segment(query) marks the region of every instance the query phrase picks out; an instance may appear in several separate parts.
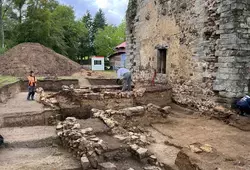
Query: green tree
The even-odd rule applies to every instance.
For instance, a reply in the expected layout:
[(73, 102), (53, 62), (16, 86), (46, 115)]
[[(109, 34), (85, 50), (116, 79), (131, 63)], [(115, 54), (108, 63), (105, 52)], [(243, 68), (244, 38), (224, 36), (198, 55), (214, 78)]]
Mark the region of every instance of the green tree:
[(101, 9), (99, 9), (99, 10), (95, 15), (93, 23), (93, 32), (96, 33), (98, 29), (104, 29), (105, 25), (106, 27), (106, 22), (105, 15)]
[(0, 0), (0, 30), (1, 44), (1, 48), (4, 48), (4, 35), (3, 20), (3, 14), (2, 16), (3, 12), (3, 0)]
[(76, 60), (79, 53), (79, 49), (81, 38), (87, 36), (87, 30), (84, 24), (80, 21), (76, 21), (74, 11), (71, 7), (62, 5), (58, 5), (57, 1), (51, 0), (39, 0), (35, 1), (30, 1), (26, 4), (28, 5), (26, 13), (25, 20), (20, 24), (16, 26), (15, 33), (17, 43), (28, 42), (37, 42), (51, 48), (57, 52), (61, 54), (65, 55), (74, 60)]
[[(5, 29), (6, 25), (7, 21), (6, 23), (6, 18), (9, 18), (7, 17), (6, 16), (6, 15), (10, 10), (12, 6), (13, 2), (13, 0), (0, 0), (0, 34), (1, 40), (0, 38), (1, 43), (1, 45), (0, 43), (1, 48), (5, 48)], [(11, 9), (11, 11), (13, 15), (13, 11)]]
[(85, 15), (82, 17), (82, 21), (89, 30), (91, 30), (93, 25), (93, 20), (91, 15), (89, 11), (87, 11)]
[(26, 0), (14, 0), (14, 4), (18, 11), (19, 15), (19, 23), (22, 23), (23, 14), (22, 14), (24, 3), (25, 5)]
[(118, 27), (110, 25), (107, 26), (103, 29), (99, 29), (95, 37), (94, 46), (95, 44), (95, 49), (98, 55), (107, 56), (113, 53), (114, 51), (114, 47), (121, 43), (125, 41), (126, 36), (125, 35), (126, 25), (124, 20)]
[(59, 5), (55, 10), (52, 15), (52, 19), (56, 25), (60, 27), (60, 32), (58, 33), (63, 33), (63, 36), (62, 36), (64, 43), (65, 41), (65, 47), (62, 49), (65, 49), (67, 55), (72, 59), (76, 60), (78, 55), (79, 55), (79, 49), (82, 37), (87, 37), (88, 32), (83, 22), (79, 21), (75, 21), (75, 18), (73, 9), (67, 6), (63, 6)]
[(125, 40), (125, 22), (118, 26), (107, 25), (104, 13), (101, 9), (96, 13), (94, 18), (94, 20), (89, 11), (83, 16), (81, 20), (76, 20), (74, 10), (68, 6), (60, 5), (57, 0), (4, 0), (6, 1), (0, 0), (0, 26), (0, 35), (1, 47), (5, 46), (9, 48), (17, 44), (25, 42), (36, 42), (44, 45), (74, 60), (83, 60), (83, 57), (95, 55), (98, 51), (98, 55), (102, 55), (106, 56), (112, 53), (115, 46)]
[(63, 6), (59, 5), (52, 13), (51, 22), (52, 28), (50, 34), (50, 42), (52, 47), (55, 51), (64, 55), (68, 55), (68, 49), (70, 48), (69, 41), (70, 41), (68, 35), (66, 38), (66, 34), (69, 34), (70, 34), (71, 28), (75, 21), (74, 20), (74, 13), (73, 9), (67, 6)]
[(86, 26), (87, 30), (87, 37), (82, 37), (80, 41), (79, 57), (80, 55), (82, 59), (84, 57), (86, 56), (90, 57), (88, 56), (94, 55), (95, 52), (93, 44), (94, 39), (93, 26), (93, 19), (89, 11), (87, 11), (85, 15), (82, 18), (82, 23)]
[(50, 37), (51, 22), (51, 14), (48, 9), (41, 8), (37, 8), (34, 10), (32, 6), (32, 9), (29, 9), (27, 14), (26, 19), (24, 22), (17, 26), (16, 33), (17, 37), (17, 41), (18, 43), (27, 42), (37, 42), (47, 46), (50, 44), (48, 41)]
[(11, 47), (16, 44), (16, 39), (15, 32), (14, 32), (16, 27), (19, 23), (19, 18), (17, 12), (15, 12), (15, 8), (14, 8), (13, 4), (11, 5), (5, 5), (4, 7), (5, 11), (3, 15), (3, 22), (4, 32), (5, 44), (5, 48), (7, 48)]

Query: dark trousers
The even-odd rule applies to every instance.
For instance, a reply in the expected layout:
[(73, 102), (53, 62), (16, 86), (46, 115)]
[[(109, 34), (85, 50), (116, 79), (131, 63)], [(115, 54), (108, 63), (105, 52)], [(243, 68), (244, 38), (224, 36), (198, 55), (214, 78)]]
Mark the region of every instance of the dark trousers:
[(35, 92), (35, 86), (29, 86), (28, 89), (28, 93), (27, 100), (30, 100), (31, 97), (31, 100), (34, 100)]
[(132, 82), (131, 74), (132, 73), (128, 72), (124, 74), (123, 77), (123, 86), (122, 91), (127, 91), (125, 90), (130, 91), (131, 91), (131, 80)]

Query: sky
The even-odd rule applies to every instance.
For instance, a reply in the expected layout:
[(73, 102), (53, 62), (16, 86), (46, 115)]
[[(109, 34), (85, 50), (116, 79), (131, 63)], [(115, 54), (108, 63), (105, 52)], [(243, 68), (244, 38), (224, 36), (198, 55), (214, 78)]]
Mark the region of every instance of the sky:
[(80, 18), (85, 14), (88, 9), (92, 15), (93, 17), (99, 9), (102, 9), (104, 12), (108, 23), (111, 24), (117, 25), (121, 23), (121, 22), (125, 17), (125, 13), (127, 8), (128, 0), (59, 0), (60, 3), (63, 4), (72, 6), (74, 8), (76, 17), (79, 18)]

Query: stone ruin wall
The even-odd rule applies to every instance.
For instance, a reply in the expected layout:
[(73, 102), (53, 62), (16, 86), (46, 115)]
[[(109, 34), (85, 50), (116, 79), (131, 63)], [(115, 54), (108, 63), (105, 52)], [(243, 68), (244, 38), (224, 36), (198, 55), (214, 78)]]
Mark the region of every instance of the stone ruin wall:
[(169, 82), (176, 83), (191, 80), (200, 84), (202, 87), (212, 89), (223, 97), (238, 97), (246, 94), (248, 90), (250, 55), (250, 1), (246, 0), (180, 0), (176, 1), (172, 0), (130, 0), (127, 13), (127, 52), (128, 56), (127, 58), (128, 68), (134, 72), (134, 80), (139, 81), (150, 82), (153, 76), (153, 70), (157, 68), (157, 51), (156, 46), (168, 46), (167, 53), (167, 74), (157, 74), (156, 82), (161, 83)]
[(235, 97), (241, 96), (249, 92), (250, 89), (248, 87), (249, 83), (250, 54), (250, 0), (221, 0), (221, 4), (218, 10), (220, 14), (219, 31), (218, 29), (216, 33), (220, 35), (220, 39), (217, 41), (218, 47), (216, 51), (216, 55), (218, 56), (218, 61), (217, 65), (218, 69), (216, 76), (216, 80), (214, 83), (214, 90), (218, 90), (221, 96), (231, 97)]

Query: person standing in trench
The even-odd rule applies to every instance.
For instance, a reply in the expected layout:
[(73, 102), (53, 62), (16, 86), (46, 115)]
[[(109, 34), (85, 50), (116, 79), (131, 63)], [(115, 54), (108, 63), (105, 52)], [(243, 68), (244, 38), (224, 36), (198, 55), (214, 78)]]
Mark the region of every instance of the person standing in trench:
[(33, 71), (30, 71), (30, 75), (28, 77), (28, 93), (27, 100), (34, 100), (35, 92), (36, 88), (35, 90), (36, 86), (37, 80), (35, 76)]
[(119, 68), (117, 71), (117, 76), (118, 80), (121, 80), (123, 84), (122, 92), (123, 91), (131, 91), (131, 86), (132, 78), (131, 73), (128, 69), (124, 68)]

